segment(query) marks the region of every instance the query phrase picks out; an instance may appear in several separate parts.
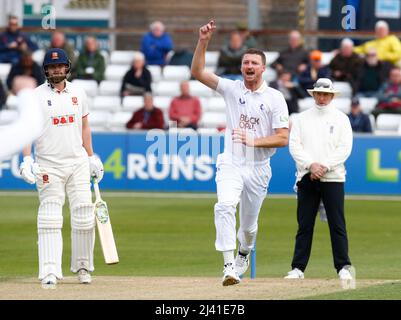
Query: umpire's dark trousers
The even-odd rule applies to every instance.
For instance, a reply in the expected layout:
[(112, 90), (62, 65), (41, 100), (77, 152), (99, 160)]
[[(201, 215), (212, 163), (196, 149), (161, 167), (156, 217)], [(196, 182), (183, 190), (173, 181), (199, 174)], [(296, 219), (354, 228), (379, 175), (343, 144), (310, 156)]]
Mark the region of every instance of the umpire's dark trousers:
[(317, 213), (321, 198), (326, 210), (330, 233), (334, 263), (335, 267), (338, 273), (345, 265), (351, 265), (348, 253), (348, 243), (344, 213), (344, 183), (340, 182), (323, 182), (310, 179), (310, 174), (306, 174), (297, 184), (297, 213), (298, 229), (296, 237), (295, 249), (292, 264), (292, 268), (297, 268), (303, 271), (305, 270), (310, 257), (314, 227)]

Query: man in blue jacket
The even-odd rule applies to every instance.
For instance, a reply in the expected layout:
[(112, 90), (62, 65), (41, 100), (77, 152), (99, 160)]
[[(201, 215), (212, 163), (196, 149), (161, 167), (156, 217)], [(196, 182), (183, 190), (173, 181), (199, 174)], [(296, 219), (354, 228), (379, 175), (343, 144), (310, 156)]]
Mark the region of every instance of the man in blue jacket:
[(28, 50), (32, 52), (37, 50), (38, 46), (33, 42), (25, 35), (21, 31), (19, 26), (18, 17), (10, 15), (8, 19), (8, 25), (6, 31), (0, 34), (0, 63), (9, 63), (16, 64), (20, 59), (22, 52), (26, 51)]
[(146, 59), (146, 64), (151, 65), (158, 65), (163, 66), (167, 64), (166, 57), (168, 53), (173, 49), (173, 42), (169, 34), (165, 31), (165, 27), (163, 23), (159, 21), (154, 21), (150, 26), (150, 32), (145, 34), (142, 40), (141, 46), (141, 50), (144, 54)]

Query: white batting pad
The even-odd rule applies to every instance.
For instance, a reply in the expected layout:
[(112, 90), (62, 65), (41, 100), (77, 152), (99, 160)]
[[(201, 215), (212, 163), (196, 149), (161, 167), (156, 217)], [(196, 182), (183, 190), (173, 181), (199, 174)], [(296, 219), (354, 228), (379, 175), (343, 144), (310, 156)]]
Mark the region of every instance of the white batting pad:
[(71, 210), (71, 225), (72, 231), (71, 235), (72, 243), (71, 270), (73, 272), (77, 272), (83, 268), (89, 271), (94, 271), (93, 259), (93, 255), (95, 239), (95, 223), (94, 208), (93, 204), (83, 204), (76, 207)]
[(63, 224), (62, 211), (62, 207), (60, 203), (56, 202), (41, 202), (39, 209), (37, 222), (38, 230), (38, 243), (39, 265), (39, 278), (40, 280), (50, 274), (54, 274), (59, 279), (63, 278), (61, 265), (62, 261), (62, 248), (63, 246), (61, 229)]

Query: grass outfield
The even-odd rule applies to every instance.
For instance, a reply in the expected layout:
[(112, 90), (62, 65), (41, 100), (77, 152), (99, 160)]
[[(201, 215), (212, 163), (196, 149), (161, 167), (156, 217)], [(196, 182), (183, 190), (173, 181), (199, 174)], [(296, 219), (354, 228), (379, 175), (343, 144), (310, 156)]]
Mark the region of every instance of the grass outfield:
[[(105, 192), (103, 198), (107, 201), (120, 258), (120, 264), (109, 266), (104, 264), (98, 238), (95, 249), (95, 275), (141, 276), (198, 277), (216, 277), (216, 281), (220, 281), (222, 266), (222, 256), (214, 250), (215, 231), (213, 219), (214, 198), (204, 198), (196, 199), (149, 196), (123, 196), (115, 197)], [(346, 200), (346, 214), (349, 237), (351, 260), (356, 269), (357, 279), (397, 280), (401, 279), (400, 256), (399, 248), (401, 239), (399, 203), (395, 201)], [(0, 279), (4, 281), (16, 277), (37, 277), (36, 215), (38, 202), (36, 195), (7, 196), (0, 194), (1, 219), (0, 230)], [(295, 199), (267, 199), (262, 209), (259, 222), (259, 232), (257, 240), (257, 278), (282, 278), (289, 269), (293, 251), (296, 228), (295, 208), (296, 204)], [(332, 279), (337, 277), (333, 266), (328, 228), (327, 224), (317, 220), (311, 258), (305, 274), (306, 278)], [(400, 283), (396, 282), (390, 284), (354, 290), (345, 293), (331, 294), (315, 297), (321, 299), (401, 299)], [(70, 250), (70, 227), (68, 210), (64, 210), (64, 223), (63, 234), (64, 242), (63, 271), (65, 276), (70, 276), (69, 268)]]

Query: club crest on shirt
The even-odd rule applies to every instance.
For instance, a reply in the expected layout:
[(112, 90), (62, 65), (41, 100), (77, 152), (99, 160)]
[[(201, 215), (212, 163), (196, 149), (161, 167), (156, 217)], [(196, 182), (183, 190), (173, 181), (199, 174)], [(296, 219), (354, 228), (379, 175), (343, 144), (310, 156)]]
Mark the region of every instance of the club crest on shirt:
[(49, 183), (49, 178), (48, 174), (43, 174), (42, 178), (43, 180), (44, 185), (45, 183)]
[(77, 97), (72, 97), (72, 101), (73, 105), (78, 105), (78, 101)]

